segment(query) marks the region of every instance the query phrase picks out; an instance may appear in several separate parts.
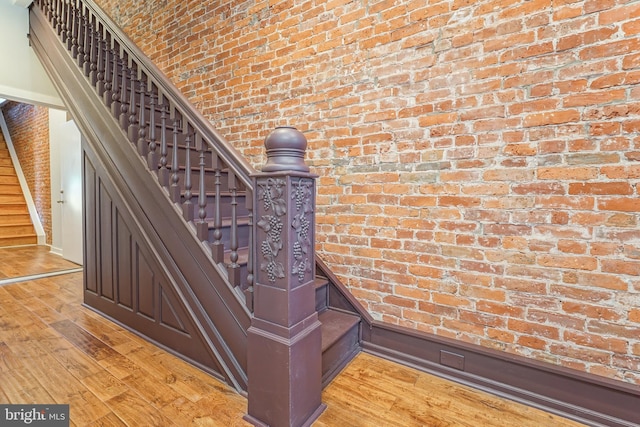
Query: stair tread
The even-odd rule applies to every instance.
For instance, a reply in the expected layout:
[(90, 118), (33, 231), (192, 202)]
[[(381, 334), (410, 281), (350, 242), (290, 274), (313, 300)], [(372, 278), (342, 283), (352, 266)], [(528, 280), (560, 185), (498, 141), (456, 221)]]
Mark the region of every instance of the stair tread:
[(328, 285), (328, 280), (326, 277), (320, 276), (316, 276), (316, 277), (314, 280), (314, 288), (317, 289)]
[(360, 318), (358, 316), (331, 309), (329, 309), (319, 314), (319, 320), (322, 325), (322, 350), (323, 352), (342, 337), (350, 330), (360, 322)]

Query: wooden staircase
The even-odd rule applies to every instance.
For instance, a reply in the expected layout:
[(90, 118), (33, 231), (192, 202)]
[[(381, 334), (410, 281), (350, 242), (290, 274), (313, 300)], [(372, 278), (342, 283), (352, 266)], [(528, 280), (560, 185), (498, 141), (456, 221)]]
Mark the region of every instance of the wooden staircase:
[(20, 186), (16, 172), (11, 159), (7, 145), (2, 134), (0, 132), (0, 247), (37, 244), (37, 237), (30, 216), (25, 199)]
[[(30, 38), (32, 47), (50, 75), (83, 135), (85, 222), (85, 304), (171, 350), (249, 395), (249, 415), (262, 413), (298, 419), (317, 416), (320, 405), (320, 390), (360, 351), (362, 318), (356, 302), (315, 254), (313, 240), (306, 231), (314, 229), (315, 193), (314, 178), (307, 170), (291, 168), (291, 159), (282, 161), (283, 169), (268, 169), (270, 159), (259, 174), (211, 126), (120, 30), (89, 0), (36, 0), (30, 11)], [(299, 398), (305, 405), (288, 405)], [(270, 407), (275, 399), (281, 407)]]

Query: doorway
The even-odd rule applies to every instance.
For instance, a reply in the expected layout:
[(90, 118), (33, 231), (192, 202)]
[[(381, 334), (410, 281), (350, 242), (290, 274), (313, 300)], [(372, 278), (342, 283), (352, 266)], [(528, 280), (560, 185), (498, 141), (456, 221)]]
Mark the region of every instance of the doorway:
[(79, 265), (83, 265), (83, 239), (82, 194), (81, 135), (73, 120), (69, 117), (65, 111), (51, 109), (49, 113), (51, 170), (52, 230), (52, 246), (64, 258)]

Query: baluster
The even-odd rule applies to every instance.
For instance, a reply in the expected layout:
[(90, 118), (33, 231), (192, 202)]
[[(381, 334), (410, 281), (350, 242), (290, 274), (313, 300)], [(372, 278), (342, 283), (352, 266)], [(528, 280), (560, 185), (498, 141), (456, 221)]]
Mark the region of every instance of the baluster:
[(69, 43), (68, 45), (69, 35), (69, 2), (66, 0), (64, 0), (62, 4), (63, 5), (62, 18), (63, 19), (61, 33), (61, 37), (63, 44), (67, 45), (67, 49), (69, 49)]
[(99, 38), (99, 34), (96, 22), (95, 21), (95, 17), (92, 17), (90, 28), (90, 48), (88, 54), (84, 56), (87, 57), (88, 55), (88, 60), (84, 63), (85, 69), (85, 74), (88, 76), (90, 84), (94, 87), (96, 87), (97, 79), (97, 67), (99, 48), (101, 44), (101, 40)]
[(172, 170), (171, 179), (171, 195), (174, 203), (180, 203), (181, 199), (181, 193), (179, 183), (179, 172), (178, 149), (178, 135), (180, 123), (179, 114), (173, 107), (171, 113), (173, 117), (173, 140), (172, 155), (171, 172)]
[(140, 87), (140, 94), (139, 119), (138, 134), (137, 145), (138, 151), (141, 156), (146, 157), (148, 153), (148, 144), (146, 140), (147, 133), (146, 130), (146, 119), (145, 96), (146, 94), (145, 89), (146, 83), (142, 75), (139, 81)]
[(196, 132), (196, 139), (195, 143), (199, 156), (199, 173), (198, 216), (198, 220), (196, 227), (197, 234), (200, 240), (204, 242), (208, 240), (208, 223), (206, 219), (207, 214), (206, 210), (207, 202), (207, 196), (205, 178), (206, 172), (205, 168), (206, 164), (206, 156), (208, 145), (202, 138), (200, 134)]
[(160, 167), (158, 176), (161, 187), (167, 188), (169, 185), (169, 175), (167, 167), (167, 141), (166, 136), (167, 130), (166, 123), (167, 115), (167, 111), (166, 98), (159, 93), (159, 98), (162, 99), (161, 106), (161, 132)]
[(214, 207), (214, 223), (213, 242), (211, 246), (213, 259), (216, 263), (220, 263), (224, 261), (224, 244), (222, 240), (222, 228), (221, 205), (221, 173), (222, 163), (219, 157), (215, 152), (212, 157), (213, 162), (212, 166), (215, 174), (215, 185), (214, 192), (215, 190)]
[(113, 81), (116, 67), (117, 68), (115, 52), (111, 45), (111, 40), (107, 32), (106, 46), (105, 59), (105, 78), (104, 76), (105, 85), (103, 97), (103, 101), (107, 107), (111, 107), (113, 91)]
[(119, 68), (121, 60), (119, 55), (116, 54), (115, 45), (112, 50), (113, 58), (112, 82), (111, 93), (111, 100), (105, 104), (112, 106), (111, 107), (112, 114), (114, 118), (118, 118), (120, 111), (120, 90), (119, 81), (120, 73)]
[(47, 9), (46, 10), (45, 15), (51, 23), (53, 28), (55, 28), (56, 22), (55, 23), (54, 6), (54, 2), (51, 0), (49, 0), (47, 5)]
[(59, 0), (54, 0), (51, 8), (52, 10), (52, 26), (54, 30), (55, 31), (59, 34), (60, 33), (60, 29), (59, 8), (59, 4), (60, 4)]
[(80, 21), (79, 10), (76, 3), (72, 8), (72, 15), (70, 19), (71, 21), (71, 45), (70, 47), (72, 56), (75, 60), (79, 53), (78, 39), (79, 35), (80, 28), (79, 30), (80, 25), (79, 24)]
[(93, 49), (93, 43), (94, 35), (93, 24), (90, 18), (88, 8), (86, 14), (87, 14), (86, 19), (85, 30), (84, 55), (81, 64), (85, 77), (89, 77), (90, 72), (91, 60), (91, 56)]
[(231, 196), (231, 217), (230, 240), (229, 247), (230, 245), (230, 262), (227, 267), (229, 280), (232, 286), (239, 286), (241, 282), (240, 279), (240, 266), (238, 262), (239, 257), (238, 253), (237, 218), (237, 207), (238, 203), (237, 198), (238, 186), (237, 179), (234, 173), (229, 170), (228, 175), (228, 185)]
[(57, 17), (57, 30), (58, 36), (61, 36), (64, 29), (64, 22), (65, 24), (64, 15), (64, 6), (65, 0), (57, 0), (57, 9), (56, 13)]
[(183, 217), (188, 221), (192, 221), (194, 218), (194, 208), (192, 200), (192, 181), (191, 158), (191, 135), (189, 122), (187, 123), (183, 130), (186, 130), (185, 149), (185, 165), (184, 198), (184, 202), (182, 203), (183, 211)]
[(120, 86), (121, 91), (120, 96), (120, 112), (119, 121), (120, 125), (123, 130), (128, 130), (128, 117), (127, 115), (129, 107), (127, 101), (127, 76), (130, 76), (131, 71), (127, 64), (129, 63), (125, 57), (127, 55), (125, 51), (122, 61), (122, 72)]
[(254, 280), (253, 267), (254, 267), (253, 262), (254, 257), (253, 254), (253, 234), (252, 230), (253, 224), (253, 198), (252, 191), (247, 187), (245, 198), (245, 206), (248, 211), (248, 224), (249, 230), (248, 251), (246, 287), (244, 291), (245, 297), (245, 303), (248, 309), (253, 313), (253, 284)]
[(98, 96), (103, 98), (106, 90), (105, 77), (105, 61), (107, 57), (107, 41), (104, 37), (104, 29), (100, 24), (100, 41), (98, 47), (97, 67), (96, 82), (96, 88)]
[(129, 117), (128, 136), (130, 141), (135, 144), (137, 140), (139, 130), (138, 123), (138, 117), (136, 105), (136, 81), (137, 81), (134, 77), (136, 73), (133, 67), (134, 63), (131, 64), (130, 79), (130, 90)]
[(84, 43), (85, 39), (85, 29), (86, 17), (84, 14), (84, 6), (80, 5), (78, 20), (77, 52), (77, 56), (74, 58), (78, 61), (78, 66), (82, 66), (84, 59), (84, 51), (85, 47)]
[(151, 171), (157, 172), (158, 168), (156, 129), (156, 94), (153, 83), (151, 83), (149, 89), (150, 103), (149, 112), (150, 110), (149, 127), (149, 139), (147, 161), (148, 166)]

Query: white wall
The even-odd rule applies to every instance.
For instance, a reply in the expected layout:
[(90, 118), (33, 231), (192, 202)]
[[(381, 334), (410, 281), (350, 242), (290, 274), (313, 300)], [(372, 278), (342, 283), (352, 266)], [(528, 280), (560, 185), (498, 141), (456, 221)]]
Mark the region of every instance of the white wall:
[(49, 135), (50, 157), (50, 162), (51, 204), (52, 233), (51, 252), (62, 255), (62, 218), (61, 205), (56, 201), (60, 200), (61, 176), (60, 146), (63, 135), (62, 129), (63, 125), (66, 120), (66, 112), (54, 109), (49, 109)]
[(57, 108), (64, 107), (54, 87), (29, 44), (28, 35), (28, 9), (19, 4), (14, 4), (15, 0), (0, 0), (0, 98), (6, 98), (22, 102)]

